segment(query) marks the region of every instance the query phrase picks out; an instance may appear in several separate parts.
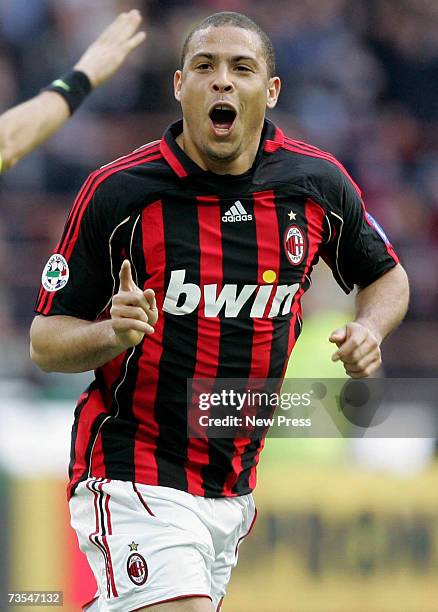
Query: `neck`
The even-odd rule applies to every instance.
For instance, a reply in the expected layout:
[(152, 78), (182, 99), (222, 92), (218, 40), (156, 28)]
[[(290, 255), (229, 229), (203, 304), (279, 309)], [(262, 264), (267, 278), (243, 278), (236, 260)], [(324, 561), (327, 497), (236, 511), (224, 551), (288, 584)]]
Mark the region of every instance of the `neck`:
[(243, 152), (234, 159), (230, 160), (213, 159), (200, 151), (188, 134), (186, 130), (176, 137), (176, 142), (185, 153), (200, 167), (204, 170), (210, 171), (220, 175), (228, 174), (235, 175), (239, 175), (244, 173), (252, 167), (256, 156), (260, 141), (263, 124), (251, 140), (245, 146)]

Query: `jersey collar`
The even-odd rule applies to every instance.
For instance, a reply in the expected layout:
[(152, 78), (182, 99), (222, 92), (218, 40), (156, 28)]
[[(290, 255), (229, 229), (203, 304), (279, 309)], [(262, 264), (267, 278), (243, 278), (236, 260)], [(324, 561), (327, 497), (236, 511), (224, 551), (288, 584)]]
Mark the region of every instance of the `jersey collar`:
[[(178, 120), (167, 128), (160, 143), (160, 149), (161, 153), (171, 168), (179, 178), (185, 178), (190, 176), (210, 173), (202, 169), (180, 148), (176, 141), (177, 136), (182, 132), (183, 126), (183, 120)], [(264, 154), (271, 154), (278, 150), (284, 144), (284, 135), (281, 129), (277, 127), (269, 120), (265, 119), (259, 148), (253, 165), (251, 171), (255, 169), (260, 162)]]

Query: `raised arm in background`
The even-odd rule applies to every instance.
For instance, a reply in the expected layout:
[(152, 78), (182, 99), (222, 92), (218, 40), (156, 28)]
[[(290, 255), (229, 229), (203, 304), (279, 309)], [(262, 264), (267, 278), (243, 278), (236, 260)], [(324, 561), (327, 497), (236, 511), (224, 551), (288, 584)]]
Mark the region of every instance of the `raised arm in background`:
[(119, 15), (88, 48), (70, 72), (55, 81), (45, 90), (33, 98), (12, 108), (0, 115), (0, 172), (12, 167), (26, 155), (46, 140), (64, 124), (92, 89), (104, 83), (120, 68), (130, 53), (146, 39), (146, 33), (138, 30), (142, 17), (136, 9)]

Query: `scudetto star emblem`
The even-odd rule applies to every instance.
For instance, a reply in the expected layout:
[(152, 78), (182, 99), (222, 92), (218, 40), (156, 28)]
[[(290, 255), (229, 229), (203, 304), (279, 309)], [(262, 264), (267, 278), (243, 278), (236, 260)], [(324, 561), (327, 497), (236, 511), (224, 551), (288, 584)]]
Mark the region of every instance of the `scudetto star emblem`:
[(129, 546), (131, 551), (138, 551), (138, 546), (140, 545), (136, 544), (133, 540), (131, 544), (129, 544)]
[(294, 220), (295, 222), (296, 218), (296, 213), (295, 213), (291, 210), (288, 214), (290, 220)]

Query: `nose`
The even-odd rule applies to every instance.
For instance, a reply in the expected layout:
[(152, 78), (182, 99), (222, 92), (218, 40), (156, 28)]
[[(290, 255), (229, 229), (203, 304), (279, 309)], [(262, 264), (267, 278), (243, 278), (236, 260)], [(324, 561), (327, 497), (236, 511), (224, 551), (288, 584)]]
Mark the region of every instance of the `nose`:
[(212, 83), (212, 87), (213, 91), (218, 92), (224, 92), (228, 93), (232, 92), (234, 88), (233, 84), (228, 75), (228, 70), (224, 69), (216, 70)]

